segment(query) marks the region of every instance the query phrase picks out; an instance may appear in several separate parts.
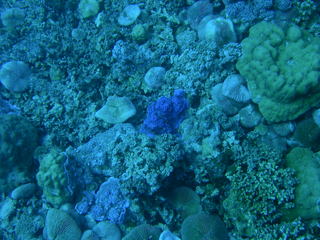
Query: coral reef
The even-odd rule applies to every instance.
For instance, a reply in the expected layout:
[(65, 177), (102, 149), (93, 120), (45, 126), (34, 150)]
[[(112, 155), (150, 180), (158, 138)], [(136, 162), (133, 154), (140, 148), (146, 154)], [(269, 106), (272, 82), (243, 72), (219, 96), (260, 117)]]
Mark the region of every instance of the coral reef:
[(319, 2), (310, 0), (182, 0), (119, 0), (1, 0), (0, 5), (0, 144), (0, 240), (61, 240), (65, 239), (98, 240), (191, 240), (203, 239), (312, 240), (320, 238), (318, 193), (320, 100), (319, 89), (319, 39), (320, 33)]
[[(85, 169), (86, 173), (84, 174), (79, 173), (77, 180), (79, 185), (83, 182), (89, 186), (93, 176), (97, 176), (102, 175), (106, 177), (114, 176), (113, 177), (119, 178), (125, 192), (132, 192), (133, 188), (135, 194), (151, 194), (155, 192), (163, 185), (163, 181), (173, 173), (175, 167), (182, 160), (183, 152), (180, 145), (175, 137), (165, 134), (155, 138), (151, 139), (143, 134), (139, 133), (129, 124), (118, 124), (103, 133), (99, 133), (88, 142), (71, 151), (70, 154), (80, 166), (88, 166), (89, 168)], [(80, 176), (86, 176), (84, 179)]]

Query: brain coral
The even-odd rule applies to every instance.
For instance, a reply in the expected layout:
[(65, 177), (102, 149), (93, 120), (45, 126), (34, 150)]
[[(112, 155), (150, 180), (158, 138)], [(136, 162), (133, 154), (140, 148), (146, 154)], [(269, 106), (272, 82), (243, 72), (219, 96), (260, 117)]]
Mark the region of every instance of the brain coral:
[(69, 239), (76, 240), (80, 240), (81, 236), (81, 231), (76, 222), (76, 221), (65, 212), (61, 210), (53, 209), (53, 208), (48, 211), (45, 222), (44, 235), (45, 239), (48, 240), (65, 240)]
[(248, 37), (242, 41), (243, 55), (237, 63), (237, 68), (240, 72), (247, 80), (249, 89), (252, 95), (253, 101), (257, 103), (261, 112), (266, 119), (273, 122), (292, 120), (304, 113), (320, 101), (320, 39), (312, 36), (295, 26), (291, 26), (284, 30), (273, 23), (261, 22), (252, 27)]
[(197, 213), (199, 214), (192, 215), (188, 217), (184, 220), (181, 228), (181, 232), (182, 240), (227, 240), (229, 239), (227, 231), (224, 222), (216, 215), (209, 215), (205, 213)]
[(140, 225), (135, 227), (122, 239), (125, 240), (147, 240), (145, 239), (151, 240), (155, 240), (159, 239), (160, 233), (161, 235), (161, 231), (159, 228), (152, 226), (148, 224), (142, 224)]

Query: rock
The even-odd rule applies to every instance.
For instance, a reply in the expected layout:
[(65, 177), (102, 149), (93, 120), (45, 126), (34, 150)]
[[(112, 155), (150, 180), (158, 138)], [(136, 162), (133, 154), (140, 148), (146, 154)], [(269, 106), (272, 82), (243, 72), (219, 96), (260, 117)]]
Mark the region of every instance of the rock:
[(1, 203), (0, 212), (0, 219), (3, 220), (7, 219), (10, 216), (15, 212), (16, 208), (16, 201), (13, 200), (8, 198), (3, 202)]
[(159, 240), (182, 240), (176, 236), (168, 230), (166, 230), (162, 232), (159, 238)]
[(102, 222), (100, 222), (93, 227), (93, 232), (98, 236), (100, 240), (121, 240), (121, 233), (119, 229), (116, 224), (104, 221)]
[(319, 129), (320, 127), (320, 109), (316, 109), (318, 110), (315, 110), (312, 114), (314, 122), (318, 125)]
[(221, 46), (227, 43), (234, 42), (236, 42), (237, 37), (234, 29), (233, 24), (229, 19), (225, 19), (221, 17), (216, 17), (212, 15), (207, 15), (209, 16), (204, 17), (199, 24), (198, 31), (198, 36), (200, 40), (205, 40), (210, 42), (214, 42), (217, 46)]
[(9, 9), (5, 9), (1, 14), (1, 19), (2, 23), (6, 28), (8, 31), (12, 31), (15, 30), (16, 27), (23, 24), (25, 19), (25, 15), (24, 10), (23, 10), (19, 8), (7, 8)]
[(162, 86), (164, 82), (164, 79), (166, 71), (165, 68), (161, 67), (153, 67), (149, 69), (145, 75), (144, 80), (147, 86), (153, 89), (156, 88), (158, 88)]
[(81, 238), (81, 240), (102, 240), (91, 230), (86, 230), (83, 234)]
[(141, 12), (141, 11), (138, 5), (134, 4), (133, 5), (129, 5), (125, 7), (123, 11), (121, 13), (118, 19), (118, 23), (123, 26), (128, 26), (133, 24), (139, 16)]
[(233, 101), (226, 97), (222, 94), (222, 88), (223, 84), (221, 83), (219, 83), (212, 88), (211, 92), (212, 98), (214, 102), (218, 108), (229, 116), (235, 115), (239, 111), (240, 107), (239, 105), (234, 103)]
[(249, 102), (251, 98), (251, 96), (248, 90), (245, 85), (244, 86), (245, 80), (238, 74), (234, 74), (229, 76), (224, 80), (222, 87), (222, 93), (224, 96), (229, 98), (238, 103), (242, 103), (245, 104)]
[(99, 0), (81, 0), (78, 7), (80, 14), (83, 18), (87, 18), (93, 16), (94, 16), (98, 13), (99, 9)]
[(121, 123), (125, 122), (128, 119), (136, 114), (136, 109), (130, 100), (127, 97), (109, 96), (106, 103), (100, 110), (97, 111), (95, 115), (96, 117), (105, 121), (112, 124)]
[(235, 115), (238, 111), (250, 101), (251, 96), (248, 90), (244, 84), (244, 79), (239, 75), (234, 74), (227, 77), (223, 83), (218, 84), (213, 87), (211, 92), (213, 100), (219, 108), (229, 116)]
[(16, 200), (21, 199), (27, 199), (33, 196), (34, 193), (36, 189), (36, 184), (31, 183), (27, 183), (20, 186), (13, 190), (11, 194), (11, 197)]
[(250, 104), (250, 105), (247, 106), (243, 108), (239, 111), (240, 123), (243, 127), (247, 128), (251, 128), (255, 127), (260, 123), (262, 119), (262, 115), (259, 112), (256, 107)]
[(294, 132), (295, 128), (295, 125), (291, 122), (287, 122), (283, 123), (273, 124), (272, 127), (276, 134), (282, 137), (286, 137), (290, 135), (290, 134)]
[(0, 70), (0, 80), (3, 85), (9, 90), (15, 92), (21, 92), (25, 91), (28, 87), (30, 83), (31, 76), (31, 72), (28, 66), (28, 65), (21, 61), (11, 61), (2, 65), (1, 69)]

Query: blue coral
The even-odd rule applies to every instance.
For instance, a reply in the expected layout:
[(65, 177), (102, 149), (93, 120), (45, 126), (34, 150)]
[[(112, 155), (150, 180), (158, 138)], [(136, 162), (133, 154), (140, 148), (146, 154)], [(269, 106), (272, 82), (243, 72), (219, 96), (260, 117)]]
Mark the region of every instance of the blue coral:
[(185, 119), (187, 110), (189, 106), (187, 99), (185, 98), (185, 94), (183, 90), (179, 89), (174, 91), (174, 95), (169, 98), (165, 97), (161, 97), (155, 102), (150, 105), (147, 110), (147, 116), (142, 125), (141, 130), (142, 132), (148, 134), (146, 135), (152, 136), (162, 134), (172, 134), (176, 133), (178, 127), (181, 122)]
[(103, 221), (108, 220), (113, 223), (119, 224), (123, 223), (125, 216), (126, 210), (129, 206), (129, 202), (124, 196), (120, 188), (120, 184), (119, 179), (110, 177), (107, 181), (101, 184), (98, 191), (96, 193), (92, 192), (84, 192), (85, 195), (81, 201), (77, 203), (75, 207), (76, 211), (80, 214), (84, 214), (88, 213), (97, 221)]

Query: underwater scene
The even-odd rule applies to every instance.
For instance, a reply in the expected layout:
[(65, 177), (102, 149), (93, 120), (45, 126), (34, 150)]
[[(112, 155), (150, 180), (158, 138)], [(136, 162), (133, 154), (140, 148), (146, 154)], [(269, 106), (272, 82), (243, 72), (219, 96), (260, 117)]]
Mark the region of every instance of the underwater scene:
[(320, 240), (320, 1), (312, 0), (0, 0), (0, 240)]

